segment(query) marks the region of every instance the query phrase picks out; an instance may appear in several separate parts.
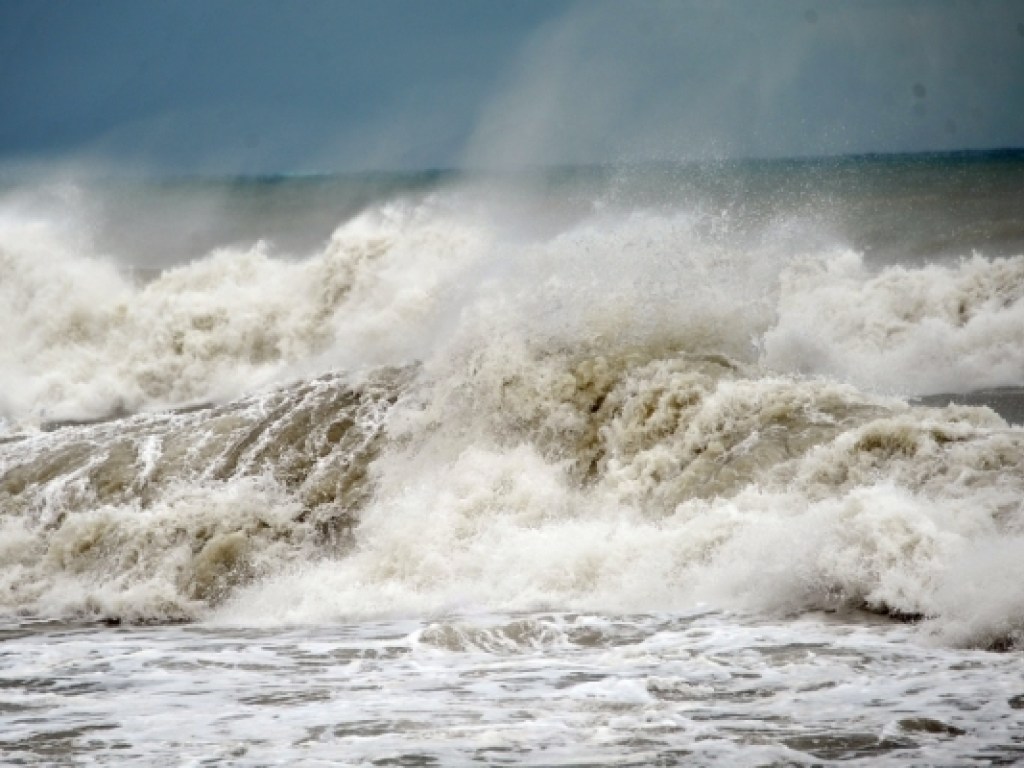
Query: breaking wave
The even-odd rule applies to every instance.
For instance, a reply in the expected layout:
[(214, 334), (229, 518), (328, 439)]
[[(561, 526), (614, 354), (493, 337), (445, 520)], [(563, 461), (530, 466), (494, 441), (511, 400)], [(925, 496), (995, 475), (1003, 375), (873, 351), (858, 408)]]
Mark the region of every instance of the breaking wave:
[(946, 643), (990, 645), (1024, 640), (1024, 432), (985, 407), (910, 405), (905, 397), (1024, 383), (1024, 259), (971, 256), (941, 264), (872, 266), (847, 246), (800, 245), (790, 220), (737, 234), (726, 211), (593, 208), (554, 227), (511, 226), (471, 194), (448, 191), (418, 201), (377, 204), (341, 225), (319, 251), (301, 258), (276, 255), (269, 244), (224, 249), (140, 280), (52, 221), (0, 216), (0, 415), (0, 610), (32, 615), (238, 622), (316, 622), (352, 615), (549, 608), (655, 612), (705, 603), (744, 610), (793, 612), (858, 607), (924, 620), (923, 629)]

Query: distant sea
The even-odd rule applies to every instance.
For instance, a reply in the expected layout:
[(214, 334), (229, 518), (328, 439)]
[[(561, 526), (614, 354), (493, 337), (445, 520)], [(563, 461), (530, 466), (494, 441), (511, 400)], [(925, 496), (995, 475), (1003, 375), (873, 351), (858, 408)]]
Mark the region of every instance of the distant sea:
[(1024, 151), (542, 169), (490, 175), (446, 172), (257, 178), (0, 179), (0, 753), (7, 764), (246, 765), (1012, 765), (1024, 760)]

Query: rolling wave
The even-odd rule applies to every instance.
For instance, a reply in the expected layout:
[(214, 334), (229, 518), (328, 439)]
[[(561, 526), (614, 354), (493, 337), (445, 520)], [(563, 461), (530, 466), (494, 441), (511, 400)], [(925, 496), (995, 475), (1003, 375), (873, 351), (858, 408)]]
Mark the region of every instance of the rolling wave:
[(321, 248), (301, 259), (275, 255), (267, 244), (223, 249), (139, 281), (50, 222), (6, 215), (0, 222), (0, 414), (0, 610), (33, 615), (301, 624), (346, 616), (460, 610), (598, 609), (641, 612), (681, 609), (700, 602), (762, 612), (860, 608), (916, 619), (944, 643), (1011, 645), (1024, 639), (1024, 432), (984, 406), (909, 404), (905, 397), (1020, 385), (1024, 377), (1024, 258), (971, 255), (956, 263), (873, 265), (847, 246), (800, 240), (784, 220), (738, 236), (724, 211), (594, 208), (558, 226), (526, 230), (450, 191), (374, 206), (341, 225)]

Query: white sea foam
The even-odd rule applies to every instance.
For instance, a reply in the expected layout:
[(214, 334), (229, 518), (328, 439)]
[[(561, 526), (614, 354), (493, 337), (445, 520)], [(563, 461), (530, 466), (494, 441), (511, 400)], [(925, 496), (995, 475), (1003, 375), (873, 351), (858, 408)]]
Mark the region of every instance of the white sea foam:
[(1020, 385), (1024, 380), (1024, 256), (1006, 259), (987, 259), (977, 254), (954, 265), (928, 265), (912, 268), (891, 265), (880, 270), (867, 268), (860, 254), (849, 252), (826, 259), (807, 259), (792, 265), (783, 274), (778, 305), (778, 321), (764, 334), (765, 363), (777, 369), (833, 376), (870, 388), (910, 394), (960, 392), (989, 387)]
[[(52, 222), (0, 221), (0, 318), (9, 342), (0, 349), (3, 418), (18, 424), (233, 397), (267, 386), (240, 410), (168, 421), (143, 416), (123, 429), (75, 430), (0, 444), (0, 489), (7, 514), (0, 535), (1, 593), (10, 611), (277, 624), (385, 614), (568, 609), (633, 612), (687, 609), (697, 603), (786, 612), (855, 606), (928, 619), (923, 628), (944, 642), (986, 645), (1024, 637), (1019, 555), (1024, 545), (1024, 433), (983, 408), (924, 409), (881, 396), (1013, 384), (1024, 380), (1024, 259), (971, 258), (955, 265), (866, 267), (861, 256), (840, 246), (796, 253), (791, 238), (731, 236), (725, 220), (691, 211), (600, 210), (544, 231), (510, 231), (497, 211), (447, 191), (420, 203), (379, 205), (341, 225), (320, 251), (300, 258), (281, 258), (268, 246), (216, 251), (138, 284)], [(306, 409), (311, 397), (348, 397), (328, 381), (313, 394), (274, 386), (285, 379), (411, 363), (377, 402), (371, 449), (326, 436), (352, 418), (348, 405)], [(344, 552), (319, 529), (330, 507), (358, 522)], [(350, 484), (365, 481), (373, 492), (346, 495)]]
[(24, 625), (7, 630), (0, 669), (5, 705), (0, 712), (0, 744), (8, 761), (51, 762), (56, 749), (83, 762), (140, 766), (163, 763), (202, 762), (371, 765), (375, 762), (569, 764), (585, 759), (593, 765), (651, 764), (756, 766), (765, 764), (886, 766), (1011, 764), (1020, 754), (1022, 655), (922, 647), (905, 627), (866, 621), (863, 616), (816, 616), (775, 621), (703, 610), (670, 615), (494, 614), (265, 629), (198, 626), (118, 627)]
[(0, 319), (6, 340), (0, 352), (0, 412), (13, 422), (88, 417), (238, 395), (264, 383), (318, 370), (434, 359), (452, 335), (473, 336), (468, 343), (482, 347), (484, 338), (572, 345), (593, 340), (647, 343), (659, 336), (673, 344), (747, 357), (752, 343), (763, 350), (763, 363), (778, 371), (825, 374), (869, 388), (913, 394), (1019, 384), (1024, 378), (1024, 259), (988, 260), (977, 256), (957, 266), (868, 269), (859, 255), (838, 249), (795, 254), (787, 237), (729, 237), (728, 222), (689, 212), (598, 211), (551, 234), (524, 237), (501, 224), (500, 211), (487, 210), (450, 191), (417, 204), (382, 204), (343, 224), (319, 252), (299, 258), (274, 255), (267, 245), (219, 250), (162, 273), (144, 286), (132, 282), (111, 260), (93, 252), (87, 228), (7, 209), (0, 218)]
[[(1024, 434), (996, 425), (961, 425), (958, 451), (943, 451), (936, 434), (955, 414), (905, 414), (895, 421), (872, 421), (814, 449), (799, 459), (748, 474), (749, 485), (732, 497), (686, 498), (662, 514), (650, 505), (622, 501), (637, 498), (636, 473), (616, 472), (588, 489), (571, 482), (567, 466), (542, 459), (531, 446), (487, 450), (469, 446), (448, 461), (386, 464), (377, 499), (364, 511), (352, 555), (282, 575), (242, 591), (219, 615), (230, 622), (316, 622), (346, 616), (477, 609), (534, 610), (548, 606), (619, 611), (681, 610), (700, 601), (758, 610), (796, 611), (864, 605), (881, 610), (931, 617), (927, 628), (945, 641), (984, 644), (1019, 635), (1024, 628), (1020, 586), (1010, 552), (1020, 553), (1019, 531), (1024, 522)], [(670, 485), (673, 468), (663, 463), (648, 471), (665, 473), (661, 481)], [(962, 593), (966, 582), (985, 593), (983, 602)], [(921, 444), (902, 454), (908, 430)]]
[[(331, 366), (357, 367), (417, 357), (425, 333), (445, 310), (439, 306), (464, 261), (478, 256), (473, 232), (453, 221), (423, 221), (429, 210), (412, 211), (398, 204), (365, 213), (342, 226), (317, 254), (298, 260), (272, 256), (264, 243), (248, 249), (222, 249), (162, 273), (145, 285), (135, 285), (112, 261), (91, 253), (79, 234), (65, 232), (51, 222), (9, 217), (0, 220), (0, 320), (7, 340), (0, 351), (0, 409), (13, 422), (95, 417), (122, 410), (150, 409), (199, 400), (229, 398), (275, 380)], [(311, 361), (329, 351), (326, 361)]]

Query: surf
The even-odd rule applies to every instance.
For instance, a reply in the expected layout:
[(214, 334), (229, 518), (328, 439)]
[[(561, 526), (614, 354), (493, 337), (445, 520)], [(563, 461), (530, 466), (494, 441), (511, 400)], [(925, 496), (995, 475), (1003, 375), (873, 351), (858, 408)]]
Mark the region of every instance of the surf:
[[(913, 256), (879, 261), (822, 208), (766, 196), (753, 208), (719, 207), (718, 191), (691, 179), (699, 197), (666, 198), (675, 177), (647, 170), (622, 182), (590, 170), (530, 184), (473, 180), (394, 193), (353, 213), (309, 253), (284, 253), (265, 239), (227, 245), (138, 279), (125, 264), (51, 219), (8, 210), (0, 221), (0, 290), (8, 343), (3, 346), (0, 458), (0, 602), (6, 612), (30, 616), (283, 625), (467, 611), (685, 611), (697, 604), (774, 614), (863, 609), (917, 621), (921, 634), (952, 645), (1013, 646), (1024, 631), (1019, 560), (1024, 471), (1024, 432), (984, 405), (955, 405), (937, 394), (1016, 386), (1022, 381), (1022, 255), (967, 253), (921, 263)], [(778, 166), (768, 169), (787, 184), (808, 170)], [(743, 185), (767, 171), (746, 168)]]

